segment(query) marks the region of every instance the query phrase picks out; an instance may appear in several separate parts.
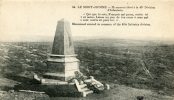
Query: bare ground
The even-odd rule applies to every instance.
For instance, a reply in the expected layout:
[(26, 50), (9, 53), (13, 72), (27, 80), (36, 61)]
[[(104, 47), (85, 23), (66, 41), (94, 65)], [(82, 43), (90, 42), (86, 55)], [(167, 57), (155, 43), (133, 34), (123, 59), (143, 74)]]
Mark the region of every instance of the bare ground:
[(110, 84), (111, 88), (110, 90), (102, 92), (103, 93), (97, 94), (91, 94), (84, 98), (80, 97), (50, 97), (46, 94), (37, 93), (21, 92), (14, 91), (13, 88), (14, 85), (20, 83), (6, 78), (1, 77), (0, 80), (1, 81), (0, 85), (1, 89), (0, 94), (0, 100), (136, 100), (137, 96), (143, 96), (144, 98), (144, 100), (174, 100), (174, 96), (170, 96), (164, 95), (159, 91), (159, 92), (143, 89), (138, 89), (122, 85), (114, 84)]

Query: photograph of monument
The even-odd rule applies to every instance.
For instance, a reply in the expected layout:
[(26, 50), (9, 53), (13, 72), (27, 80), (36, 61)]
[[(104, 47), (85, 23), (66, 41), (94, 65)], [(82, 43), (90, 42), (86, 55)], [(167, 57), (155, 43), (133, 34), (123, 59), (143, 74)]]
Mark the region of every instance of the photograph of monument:
[(140, 2), (132, 1), (113, 1), (113, 0), (98, 2), (98, 0), (90, 1), (78, 1), (74, 2), (71, 0), (67, 1), (55, 0), (50, 1), (48, 0), (2, 0), (0, 3), (0, 100), (174, 100), (174, 37), (173, 20), (174, 14), (173, 12), (174, 8), (172, 0), (165, 1), (161, 0), (157, 2), (153, 0)]

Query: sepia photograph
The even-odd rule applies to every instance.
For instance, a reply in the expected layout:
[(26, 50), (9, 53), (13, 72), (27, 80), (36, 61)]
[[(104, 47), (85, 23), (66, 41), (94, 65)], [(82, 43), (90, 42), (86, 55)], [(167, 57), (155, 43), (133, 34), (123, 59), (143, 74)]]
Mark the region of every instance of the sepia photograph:
[(136, 0), (132, 1), (126, 0), (58, 0), (0, 0), (0, 100), (174, 100), (174, 18), (174, 1), (170, 0)]

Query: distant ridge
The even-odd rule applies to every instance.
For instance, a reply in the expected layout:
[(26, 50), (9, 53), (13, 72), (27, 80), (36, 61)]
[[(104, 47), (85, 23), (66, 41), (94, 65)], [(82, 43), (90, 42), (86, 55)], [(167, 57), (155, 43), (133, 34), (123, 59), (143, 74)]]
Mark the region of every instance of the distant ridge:
[[(170, 45), (174, 44), (174, 41), (169, 40), (167, 41), (163, 41), (156, 39), (151, 39), (147, 40), (143, 39), (133, 39), (119, 38), (103, 37), (96, 37), (98, 36), (91, 37), (77, 36), (73, 36), (73, 40), (76, 42), (90, 43), (94, 42), (95, 43), (105, 42), (104, 41), (109, 43), (109, 41), (111, 42), (115, 41), (113, 42), (122, 42), (126, 43), (126, 42), (130, 44), (134, 42), (135, 44), (135, 42), (140, 43), (144, 43), (142, 44), (149, 42), (160, 44), (166, 44)], [(0, 40), (0, 42), (53, 42), (54, 38), (54, 36), (41, 36), (39, 35), (33, 38), (25, 36), (27, 37), (21, 37), (21, 39), (19, 40), (14, 40), (16, 39), (10, 40)]]

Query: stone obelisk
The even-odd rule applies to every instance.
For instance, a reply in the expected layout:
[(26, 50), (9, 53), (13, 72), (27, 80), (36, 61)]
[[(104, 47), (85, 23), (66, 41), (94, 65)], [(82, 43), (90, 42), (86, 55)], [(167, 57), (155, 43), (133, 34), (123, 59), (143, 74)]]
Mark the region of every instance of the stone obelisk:
[(74, 51), (74, 47), (72, 38), (71, 34), (70, 23), (64, 19), (60, 19), (62, 20), (58, 21), (56, 30), (53, 44), (52, 49), (52, 53), (49, 55), (47, 63), (47, 73), (44, 74), (43, 77), (46, 78), (59, 80), (63, 81), (67, 81), (75, 77), (75, 72), (78, 71), (79, 71), (79, 61), (76, 57), (76, 55)]

